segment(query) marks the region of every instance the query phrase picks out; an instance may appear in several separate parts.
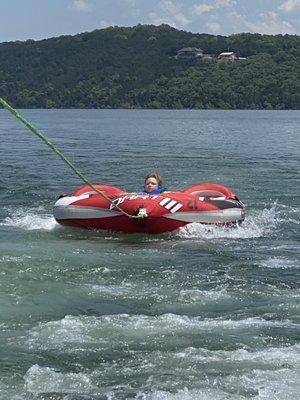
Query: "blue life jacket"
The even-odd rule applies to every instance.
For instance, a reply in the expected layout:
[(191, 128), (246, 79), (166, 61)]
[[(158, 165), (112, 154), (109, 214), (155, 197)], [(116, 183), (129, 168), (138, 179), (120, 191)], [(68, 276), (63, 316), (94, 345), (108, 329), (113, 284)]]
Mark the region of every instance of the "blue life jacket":
[(142, 189), (142, 190), (138, 192), (138, 194), (142, 194), (155, 195), (162, 193), (167, 190), (165, 189), (167, 188), (160, 186), (156, 189), (155, 189), (151, 192), (146, 192), (145, 189)]

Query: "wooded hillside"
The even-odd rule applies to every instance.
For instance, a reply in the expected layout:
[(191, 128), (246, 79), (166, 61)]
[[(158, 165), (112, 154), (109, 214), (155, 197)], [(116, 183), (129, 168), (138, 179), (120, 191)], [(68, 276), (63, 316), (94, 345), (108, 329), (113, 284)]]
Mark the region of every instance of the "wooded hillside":
[[(174, 29), (167, 25), (155, 26), (139, 25), (133, 28), (113, 27), (73, 36), (65, 36), (37, 41), (0, 43), (0, 95), (19, 108), (226, 108), (234, 109), (255, 108), (280, 109), (300, 109), (300, 37), (295, 35), (282, 35), (238, 34), (227, 37), (204, 34), (195, 34)], [(246, 60), (220, 61), (216, 58), (210, 60), (199, 57), (192, 60), (176, 59), (177, 51), (183, 47), (193, 47), (200, 48), (206, 53), (215, 55), (230, 50)]]

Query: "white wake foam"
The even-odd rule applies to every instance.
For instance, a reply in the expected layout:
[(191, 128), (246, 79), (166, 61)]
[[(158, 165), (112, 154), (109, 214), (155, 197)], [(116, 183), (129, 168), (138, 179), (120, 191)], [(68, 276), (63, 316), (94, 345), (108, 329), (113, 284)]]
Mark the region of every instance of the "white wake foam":
[(10, 210), (8, 215), (1, 223), (0, 221), (0, 226), (14, 227), (26, 230), (37, 230), (50, 231), (56, 228), (58, 225), (54, 218), (51, 214), (42, 213), (40, 209), (21, 208), (16, 210)]
[(300, 266), (299, 262), (295, 259), (291, 259), (281, 256), (283, 257), (270, 257), (259, 266), (266, 268), (279, 269), (299, 269), (300, 267)]
[(46, 367), (42, 367), (38, 365), (33, 365), (27, 372), (24, 377), (25, 381), (25, 387), (28, 392), (36, 394), (41, 393), (51, 393), (55, 392), (70, 393), (87, 393), (96, 388), (92, 383), (89, 375), (81, 373), (63, 373), (55, 371), (53, 368)]
[(255, 238), (265, 236), (272, 232), (276, 226), (277, 221), (276, 212), (276, 201), (270, 209), (264, 209), (261, 211), (254, 212), (248, 215), (242, 225), (234, 227), (224, 227), (209, 225), (203, 225), (196, 223), (190, 224), (179, 230), (179, 236), (183, 238), (201, 238), (212, 239), (225, 238), (240, 239)]
[(116, 314), (98, 317), (88, 316), (67, 316), (61, 320), (41, 323), (29, 331), (27, 340), (25, 340), (27, 346), (31, 349), (61, 349), (63, 348), (72, 350), (74, 344), (96, 344), (102, 346), (112, 345), (113, 343), (134, 342), (137, 340), (147, 340), (150, 342), (159, 336), (165, 341), (168, 335), (191, 334), (206, 332), (223, 333), (233, 331), (246, 332), (259, 330), (263, 328), (284, 327), (291, 329), (296, 328), (292, 321), (268, 321), (262, 318), (254, 317), (241, 320), (227, 320), (203, 319), (199, 317), (191, 317), (172, 314), (165, 314), (158, 316)]

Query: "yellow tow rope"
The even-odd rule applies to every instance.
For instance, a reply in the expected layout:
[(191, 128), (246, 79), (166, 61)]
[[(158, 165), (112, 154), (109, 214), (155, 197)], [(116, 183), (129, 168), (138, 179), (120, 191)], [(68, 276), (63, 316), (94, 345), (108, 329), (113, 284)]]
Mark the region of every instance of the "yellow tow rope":
[(45, 142), (47, 146), (63, 160), (82, 180), (84, 183), (90, 187), (97, 193), (105, 199), (123, 214), (130, 218), (140, 219), (146, 217), (142, 213), (137, 215), (133, 215), (129, 214), (123, 210), (111, 199), (102, 191), (98, 190), (94, 185), (87, 180), (87, 179), (71, 161), (43, 134), (35, 127), (34, 127), (32, 123), (27, 120), (20, 114), (9, 104), (2, 98), (0, 96), (0, 104), (14, 116), (22, 122), (30, 131), (44, 142)]

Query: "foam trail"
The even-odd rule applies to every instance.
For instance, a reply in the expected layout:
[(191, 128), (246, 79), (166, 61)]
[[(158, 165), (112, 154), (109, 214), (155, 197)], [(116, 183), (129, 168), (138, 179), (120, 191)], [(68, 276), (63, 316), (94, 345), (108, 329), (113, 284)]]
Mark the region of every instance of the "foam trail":
[(230, 227), (222, 227), (210, 225), (203, 225), (195, 223), (187, 225), (186, 227), (180, 229), (178, 235), (183, 238), (201, 238), (205, 237), (207, 239), (224, 238), (241, 239), (253, 238), (265, 236), (276, 227), (276, 201), (270, 209), (265, 209), (261, 211), (258, 211), (247, 217), (243, 224), (234, 228)]
[(9, 216), (5, 218), (1, 223), (0, 221), (0, 226), (14, 227), (26, 230), (36, 230), (51, 231), (58, 226), (54, 218), (51, 214), (43, 214), (37, 213), (37, 209), (24, 209), (23, 208), (9, 212)]
[(270, 257), (270, 258), (263, 262), (262, 261), (261, 267), (267, 268), (278, 269), (299, 269), (300, 267), (299, 263), (295, 258), (295, 260), (287, 258), (288, 257)]
[(34, 394), (59, 392), (66, 393), (89, 393), (91, 390), (96, 388), (92, 383), (89, 375), (81, 373), (61, 373), (56, 371), (52, 368), (46, 367), (41, 367), (38, 365), (33, 365), (27, 372), (24, 377), (25, 381), (25, 386), (27, 391)]
[(224, 333), (238, 330), (240, 332), (254, 332), (263, 328), (282, 328), (295, 329), (298, 327), (291, 321), (269, 321), (262, 318), (248, 318), (241, 320), (225, 320), (203, 319), (199, 317), (195, 317), (191, 318), (183, 315), (168, 314), (164, 314), (157, 317), (153, 317), (142, 315), (114, 314), (100, 317), (84, 316), (79, 317), (73, 316), (67, 316), (60, 320), (41, 323), (29, 331), (26, 346), (31, 349), (57, 349), (68, 348), (72, 350), (75, 343), (95, 344), (96, 343), (104, 347), (111, 346), (113, 342), (121, 344), (125, 339), (127, 343), (133, 343), (141, 339), (152, 342), (153, 338), (156, 342), (159, 334), (163, 342), (168, 335), (188, 334), (204, 332)]

